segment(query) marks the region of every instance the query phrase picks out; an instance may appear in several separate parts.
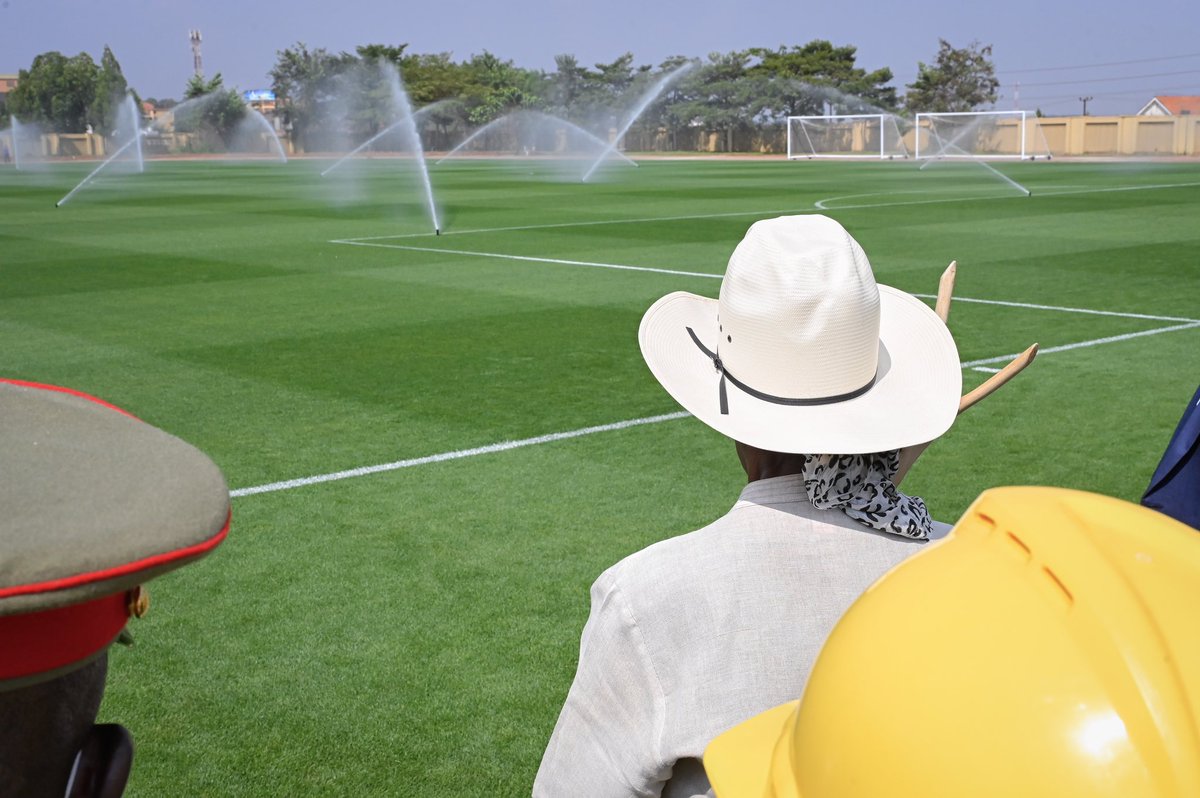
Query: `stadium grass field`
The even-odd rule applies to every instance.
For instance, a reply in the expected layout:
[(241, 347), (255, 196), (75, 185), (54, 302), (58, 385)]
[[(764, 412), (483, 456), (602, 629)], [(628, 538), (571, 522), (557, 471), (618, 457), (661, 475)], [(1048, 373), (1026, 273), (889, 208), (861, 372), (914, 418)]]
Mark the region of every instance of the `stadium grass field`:
[[(152, 612), (132, 626), (137, 646), (113, 649), (102, 719), (127, 724), (137, 739), (132, 796), (487, 796), (527, 794), (574, 669), (591, 580), (616, 560), (654, 541), (691, 530), (726, 511), (744, 481), (731, 445), (692, 418), (657, 419), (679, 410), (644, 368), (635, 337), (640, 314), (659, 296), (676, 288), (715, 296), (728, 256), (753, 220), (788, 213), (828, 212), (863, 243), (881, 283), (931, 296), (948, 261), (959, 261), (958, 286), (950, 320), (970, 387), (1035, 340), (1043, 352), (1024, 375), (965, 416), (921, 459), (904, 488), (925, 497), (936, 518), (952, 522), (982, 489), (1001, 484), (1056, 484), (1138, 499), (1200, 375), (1200, 163), (1007, 163), (994, 167), (1033, 192), (1028, 197), (979, 164), (665, 160), (603, 170), (596, 182), (561, 179), (564, 164), (545, 161), (448, 161), (431, 172), (443, 234), (435, 237), (424, 198), (407, 162), (378, 159), (321, 179), (322, 163), (148, 162), (145, 174), (102, 174), (58, 210), (53, 206), (94, 164), (0, 171), (0, 344), (6, 377), (70, 386), (104, 398), (204, 449), (220, 465), (235, 492), (232, 534), (215, 555), (152, 584)], [(383, 464), (395, 468), (326, 482), (279, 483)]]

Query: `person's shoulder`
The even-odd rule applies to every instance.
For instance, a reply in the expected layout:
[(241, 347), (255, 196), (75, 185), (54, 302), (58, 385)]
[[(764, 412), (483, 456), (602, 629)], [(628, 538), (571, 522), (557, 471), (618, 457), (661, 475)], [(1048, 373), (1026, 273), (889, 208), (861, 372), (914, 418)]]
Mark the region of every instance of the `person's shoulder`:
[(662, 539), (628, 555), (610, 567), (598, 577), (593, 587), (608, 591), (618, 588), (635, 596), (648, 590), (652, 592), (663, 583), (664, 576), (668, 574), (680, 575), (685, 571), (699, 567), (715, 558), (724, 559), (723, 551), (736, 545), (732, 540), (727, 541), (725, 531), (729, 524), (725, 515), (696, 530)]

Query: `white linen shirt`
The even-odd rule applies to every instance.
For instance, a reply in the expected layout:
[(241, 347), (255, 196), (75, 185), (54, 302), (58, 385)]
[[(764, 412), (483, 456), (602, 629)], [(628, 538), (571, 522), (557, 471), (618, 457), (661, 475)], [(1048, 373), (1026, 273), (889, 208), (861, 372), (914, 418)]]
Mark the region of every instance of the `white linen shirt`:
[[(819, 649), (840, 616), (872, 582), (922, 546), (922, 542), (870, 531), (839, 511), (816, 509), (809, 503), (799, 474), (750, 482), (728, 514), (701, 530), (656, 543), (622, 560), (602, 574), (591, 588), (591, 613), (582, 634), (577, 673), (541, 763), (532, 792), (538, 798), (625, 798), (629, 796), (690, 796), (712, 794), (699, 759), (711, 738), (756, 714), (800, 696)], [(934, 537), (943, 537), (950, 527), (936, 523)]]

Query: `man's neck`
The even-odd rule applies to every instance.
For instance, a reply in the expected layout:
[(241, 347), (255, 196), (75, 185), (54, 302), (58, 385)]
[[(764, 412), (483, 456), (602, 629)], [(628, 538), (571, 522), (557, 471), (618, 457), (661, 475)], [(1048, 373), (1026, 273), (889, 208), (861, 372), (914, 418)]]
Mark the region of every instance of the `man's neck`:
[(777, 477), (802, 473), (804, 464), (804, 455), (769, 451), (736, 442), (736, 446), (739, 458), (750, 482)]

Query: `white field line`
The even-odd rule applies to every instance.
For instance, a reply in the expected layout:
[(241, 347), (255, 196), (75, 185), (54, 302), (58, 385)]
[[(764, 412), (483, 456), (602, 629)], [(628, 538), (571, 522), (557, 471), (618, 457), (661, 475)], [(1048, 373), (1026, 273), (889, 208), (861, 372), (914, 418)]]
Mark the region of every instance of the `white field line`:
[[(474, 448), (441, 453), (422, 457), (233, 490), (230, 495), (234, 498), (284, 490), (311, 485), (520, 448), (682, 418), (690, 415), (684, 411), (664, 415), (628, 420), (514, 441), (506, 441)], [(1154, 320), (1182, 321), (1186, 323), (1173, 326), (1096, 339), (1038, 350), (1040, 355), (1050, 354), (1179, 330), (1200, 328), (1200, 320), (1184, 318), (1003, 301), (955, 297), (956, 301), (1043, 310)], [(371, 239), (350, 239), (329, 241), (333, 243), (413, 251), (430, 252), (586, 267), (639, 271), (715, 279), (721, 279), (722, 275), (613, 264), (424, 247), (371, 243), (376, 240), (412, 236), (390, 236)], [(987, 364), (1011, 361), (1017, 353), (961, 363), (960, 367), (993, 374), (1000, 369), (986, 368)], [(523, 228), (500, 228), (496, 229), (539, 229), (537, 225)], [(916, 294), (917, 297), (933, 299), (934, 295)], [(711, 218), (707, 217), (675, 217), (680, 218)], [(719, 214), (724, 215), (751, 215), (747, 214)], [(573, 225), (547, 225), (552, 227)]]
[[(1117, 317), (1161, 321), (1176, 321), (1191, 324), (1200, 324), (1200, 319), (1145, 314), (1048, 305), (997, 300), (988, 300), (954, 296), (951, 302), (964, 302), (1030, 309)], [(936, 295), (930, 294), (913, 294), (913, 296), (928, 299), (936, 299)]]
[[(775, 214), (795, 214), (806, 212), (796, 208), (782, 209), (669, 216), (568, 222), (456, 230), (442, 230), (440, 236), (460, 235), (583, 227), (646, 223), (754, 216), (765, 216)], [(383, 236), (360, 237), (332, 240), (328, 243), (353, 243), (379, 240), (417, 238), (432, 238), (435, 234), (423, 233), (411, 233)]]
[[(482, 446), (370, 466), (361, 467), (325, 474), (271, 483), (233, 490), (230, 495), (235, 498), (280, 491), (301, 487), (470, 457), (507, 451), (601, 433), (685, 418), (689, 413), (680, 411), (673, 413), (634, 419)], [(1184, 329), (1200, 329), (1200, 322), (1091, 340), (1040, 350), (1039, 356)], [(994, 373), (997, 369), (982, 367), (987, 364), (1012, 360), (1017, 355), (1013, 354), (961, 363), (961, 368)]]
[[(740, 217), (803, 213), (804, 211), (794, 208), (781, 209), (621, 219), (583, 221), (441, 231), (440, 236), (458, 235), (597, 226)], [(1200, 181), (1183, 183), (1072, 189), (1039, 191), (1036, 196), (1043, 197), (1080, 194), (1163, 189), (1200, 186)], [(942, 204), (974, 199), (985, 200), (1014, 198), (1015, 195), (1006, 194), (1002, 196), (988, 197), (955, 197), (935, 199), (835, 207), (829, 210), (839, 210), (914, 204)], [(423, 232), (331, 240), (327, 243), (345, 244), (379, 240), (417, 238), (435, 238), (434, 234)], [(831, 197), (815, 202), (813, 206), (820, 210), (826, 209), (822, 203), (871, 195), (848, 195), (844, 197)], [(910, 191), (899, 191), (892, 194), (914, 193)]]
[[(582, 267), (646, 272), (711, 279), (722, 279), (722, 274), (702, 273), (651, 267), (528, 256), (499, 253), (373, 242), (358, 240), (339, 240), (331, 243), (399, 250), (445, 254), (461, 256), (487, 258)], [(1069, 307), (963, 297), (954, 297), (953, 301), (1040, 310), (1162, 321), (1175, 321), (1200, 325), (1200, 319)], [(912, 294), (918, 298), (937, 299), (935, 294)]]
[[(1021, 195), (1007, 194), (991, 196), (942, 198), (921, 200), (894, 201), (845, 205), (828, 205), (844, 199), (852, 199), (873, 195), (863, 194), (824, 198), (813, 203), (817, 209), (834, 211), (931, 204), (942, 204), (951, 202), (1000, 200), (1053, 197), (1070, 195), (1163, 189), (1200, 186), (1200, 182), (1186, 182), (1181, 183), (1072, 189), (1065, 190), (1039, 189), (1036, 194)], [(909, 191), (875, 193), (875, 196), (886, 196), (890, 194), (913, 193)]]
[(508, 441), (467, 449), (442, 453), (383, 464), (356, 468), (337, 472), (289, 480), (234, 490), (229, 493), (233, 498), (279, 491), (316, 484), (475, 456), (505, 451), (580, 437), (599, 433), (619, 430), (688, 417), (688, 412), (680, 411), (674, 413), (628, 420), (512, 441)]
[[(1038, 350), (1038, 356), (1084, 348), (1170, 332), (1191, 329), (1200, 329), (1200, 321), (1172, 326), (1153, 329), (1095, 339), (1042, 349)], [(1017, 357), (1019, 353), (1004, 355), (961, 363), (962, 368), (973, 368), (990, 364), (1007, 362)]]
[(333, 243), (411, 251), (450, 254), (454, 255), (511, 260), (572, 266), (646, 272), (715, 279), (722, 279), (722, 274), (701, 273), (667, 269), (595, 262), (578, 261), (539, 257), (438, 248), (371, 242), (346, 240)]
[(993, 367), (983, 366), (976, 366), (971, 368), (974, 371), (986, 373), (998, 373), (1002, 369)]

